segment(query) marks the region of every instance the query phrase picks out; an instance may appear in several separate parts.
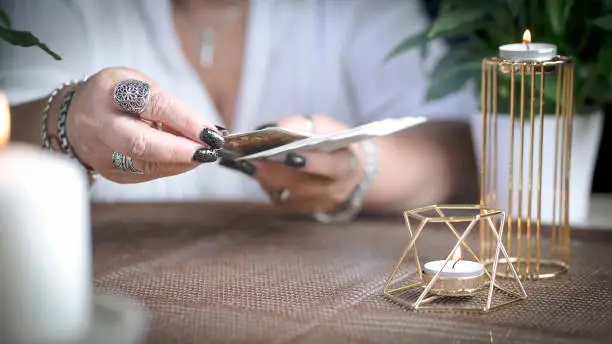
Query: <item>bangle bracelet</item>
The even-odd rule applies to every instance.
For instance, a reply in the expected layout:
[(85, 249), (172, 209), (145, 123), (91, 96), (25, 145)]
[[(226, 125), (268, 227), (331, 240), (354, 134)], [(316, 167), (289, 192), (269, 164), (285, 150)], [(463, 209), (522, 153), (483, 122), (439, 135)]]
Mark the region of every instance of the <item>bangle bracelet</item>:
[(314, 218), (318, 221), (324, 223), (331, 223), (346, 222), (355, 218), (360, 212), (363, 206), (363, 200), (378, 170), (378, 161), (379, 159), (377, 147), (370, 139), (363, 142), (363, 146), (365, 153), (365, 161), (364, 168), (365, 176), (353, 191), (341, 207), (340, 210), (333, 213), (315, 213)]

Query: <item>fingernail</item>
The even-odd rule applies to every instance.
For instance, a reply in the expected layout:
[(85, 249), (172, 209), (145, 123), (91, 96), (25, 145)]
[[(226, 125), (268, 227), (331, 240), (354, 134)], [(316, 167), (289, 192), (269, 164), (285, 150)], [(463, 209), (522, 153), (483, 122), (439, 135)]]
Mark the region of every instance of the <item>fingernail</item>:
[(212, 149), (202, 148), (198, 149), (198, 151), (197, 149), (192, 158), (193, 161), (203, 163), (207, 163), (214, 162), (218, 159), (218, 155), (216, 151)]
[(300, 155), (293, 153), (288, 153), (286, 156), (285, 161), (285, 165), (291, 167), (297, 168), (301, 168), (305, 166), (306, 164), (306, 158)]
[(225, 136), (229, 135), (230, 133), (228, 129), (218, 125), (215, 125), (216, 129), (220, 132), (221, 132), (222, 135)]
[(241, 172), (249, 176), (254, 176), (256, 173), (256, 167), (248, 161), (238, 161), (231, 159), (222, 158), (219, 163), (222, 166)]
[(199, 137), (202, 141), (203, 142), (210, 146), (211, 148), (216, 149), (223, 147), (225, 140), (222, 135), (212, 129), (206, 128), (201, 131)]
[(255, 130), (260, 130), (272, 127), (277, 127), (278, 125), (277, 123), (273, 122), (268, 122), (270, 123), (266, 123), (255, 128)]

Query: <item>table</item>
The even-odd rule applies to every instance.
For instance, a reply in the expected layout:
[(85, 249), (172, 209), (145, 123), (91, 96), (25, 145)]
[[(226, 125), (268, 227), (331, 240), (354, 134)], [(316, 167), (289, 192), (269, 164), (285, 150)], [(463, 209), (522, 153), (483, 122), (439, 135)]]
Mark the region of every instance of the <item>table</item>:
[(153, 321), (146, 343), (251, 343), (505, 343), (605, 343), (612, 337), (612, 231), (575, 230), (572, 241), (573, 261), (570, 273), (556, 280), (525, 283), (530, 298), (512, 306), (485, 315), (425, 313), (409, 311), (381, 296), (382, 285), (407, 242), (407, 233), (401, 217), (361, 219), (353, 223), (332, 226), (319, 224), (303, 219), (285, 219), (266, 206), (250, 204), (202, 204), (93, 205), (94, 271), (96, 289), (100, 292), (130, 296), (149, 310)]

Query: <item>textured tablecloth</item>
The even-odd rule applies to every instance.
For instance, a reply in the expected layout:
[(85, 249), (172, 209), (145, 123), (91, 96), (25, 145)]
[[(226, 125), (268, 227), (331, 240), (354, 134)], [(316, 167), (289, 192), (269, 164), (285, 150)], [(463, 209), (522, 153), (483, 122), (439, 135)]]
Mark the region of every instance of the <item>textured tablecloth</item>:
[[(290, 220), (276, 215), (266, 207), (244, 204), (156, 204), (152, 205), (94, 205), (93, 210), (94, 268), (96, 289), (101, 292), (130, 296), (149, 310), (153, 321), (146, 343), (164, 344), (219, 343), (399, 343), (603, 343), (612, 341), (612, 232), (577, 230), (572, 233), (572, 266), (569, 274), (551, 281), (527, 282), (528, 299), (509, 307), (486, 314), (446, 314), (409, 311), (381, 296), (382, 285), (407, 243), (407, 232), (400, 215), (387, 219), (366, 219), (343, 225), (324, 225), (305, 220)], [(430, 247), (437, 249), (435, 239)]]

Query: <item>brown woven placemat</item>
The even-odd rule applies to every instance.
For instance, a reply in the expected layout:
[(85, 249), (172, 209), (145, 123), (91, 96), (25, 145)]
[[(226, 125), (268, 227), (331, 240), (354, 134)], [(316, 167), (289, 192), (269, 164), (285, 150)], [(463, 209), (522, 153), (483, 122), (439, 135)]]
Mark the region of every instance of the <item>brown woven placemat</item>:
[[(280, 218), (264, 207), (242, 205), (183, 204), (179, 205), (119, 205), (94, 207), (95, 283), (100, 291), (132, 296), (148, 308), (154, 320), (147, 343), (482, 343), (588, 343), (605, 342), (612, 337), (612, 250), (612, 233), (583, 232), (572, 240), (573, 259), (570, 273), (556, 280), (526, 283), (528, 299), (513, 306), (484, 315), (411, 312), (381, 296), (382, 285), (407, 242), (407, 233), (400, 218), (391, 220), (361, 220), (351, 224), (327, 226), (305, 221), (292, 221)], [(431, 251), (438, 249), (435, 238), (429, 242)], [(410, 274), (409, 266), (402, 274)]]

